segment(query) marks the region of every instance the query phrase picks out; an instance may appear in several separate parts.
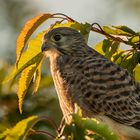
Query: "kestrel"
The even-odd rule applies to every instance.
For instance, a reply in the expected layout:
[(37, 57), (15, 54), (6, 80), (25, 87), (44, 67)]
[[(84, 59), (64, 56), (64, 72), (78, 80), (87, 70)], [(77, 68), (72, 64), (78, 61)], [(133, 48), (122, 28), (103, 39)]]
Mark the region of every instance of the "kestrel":
[[(50, 66), (53, 79), (58, 96), (61, 108), (64, 115), (73, 113), (75, 109), (74, 104), (78, 104), (84, 113), (85, 117), (94, 117), (98, 120), (107, 124), (120, 136), (120, 139), (124, 138), (126, 140), (140, 140), (140, 86), (128, 72), (124, 69), (115, 64), (108, 59), (97, 52), (87, 45), (83, 36), (77, 31), (71, 28), (67, 27), (59, 27), (52, 30), (45, 34), (42, 49), (47, 57), (49, 57), (50, 61)], [(69, 117), (65, 119), (69, 122)]]

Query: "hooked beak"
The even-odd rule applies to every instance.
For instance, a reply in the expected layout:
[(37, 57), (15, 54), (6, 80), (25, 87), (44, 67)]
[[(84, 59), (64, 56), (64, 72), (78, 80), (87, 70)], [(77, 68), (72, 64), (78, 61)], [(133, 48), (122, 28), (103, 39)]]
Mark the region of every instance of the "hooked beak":
[(44, 41), (41, 48), (42, 52), (45, 51), (47, 51), (49, 47), (46, 42), (48, 41)]
[(42, 52), (47, 50), (48, 48), (48, 46), (44, 43), (43, 43), (41, 48)]

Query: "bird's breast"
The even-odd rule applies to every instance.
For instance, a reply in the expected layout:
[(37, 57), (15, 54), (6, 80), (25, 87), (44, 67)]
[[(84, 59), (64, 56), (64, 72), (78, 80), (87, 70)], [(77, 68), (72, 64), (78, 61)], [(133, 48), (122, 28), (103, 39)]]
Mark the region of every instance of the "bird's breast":
[(65, 120), (69, 123), (71, 119), (70, 114), (72, 114), (74, 111), (73, 106), (73, 102), (72, 104), (71, 98), (70, 96), (68, 87), (66, 86), (64, 78), (61, 75), (61, 73), (57, 63), (57, 60), (59, 56), (58, 57), (51, 59), (51, 71), (55, 87), (58, 97), (61, 109), (65, 118), (67, 119)]

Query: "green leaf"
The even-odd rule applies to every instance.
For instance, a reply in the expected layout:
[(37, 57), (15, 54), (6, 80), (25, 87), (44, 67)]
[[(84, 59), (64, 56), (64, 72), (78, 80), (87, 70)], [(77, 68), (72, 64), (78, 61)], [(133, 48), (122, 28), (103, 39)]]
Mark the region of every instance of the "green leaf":
[(139, 64), (135, 67), (134, 72), (134, 76), (136, 81), (140, 83), (140, 65)]
[(111, 41), (107, 39), (104, 39), (103, 41), (99, 43), (95, 46), (95, 50), (99, 52), (101, 54), (109, 58), (110, 60), (112, 56), (118, 51), (120, 43), (116, 41)]
[(130, 28), (126, 26), (122, 25), (118, 26), (111, 26), (117, 29), (119, 29), (123, 31), (131, 34), (134, 35), (136, 34), (136, 32)]
[(75, 124), (76, 123), (72, 123), (71, 125), (66, 124), (64, 129), (64, 133), (63, 131), (64, 135), (68, 136), (66, 138), (68, 139), (69, 137), (69, 140), (84, 140), (85, 138), (85, 132), (83, 128), (82, 129), (77, 127)]
[(5, 136), (5, 140), (25, 140), (28, 133), (30, 129), (34, 126), (38, 119), (38, 116), (30, 116), (32, 117), (28, 117), (28, 118), (21, 121), (16, 124), (17, 125), (13, 127), (13, 128), (5, 130), (4, 132), (0, 134), (0, 138), (4, 138)]
[(120, 43), (116, 41), (114, 41), (113, 43), (112, 41), (111, 47), (110, 45), (109, 50), (106, 51), (106, 55), (110, 60), (112, 56), (118, 51)]
[(111, 47), (111, 42), (109, 40), (105, 39), (104, 40), (100, 42), (95, 46), (95, 50), (101, 54), (105, 56), (105, 55), (107, 51), (108, 50), (109, 50), (110, 45)]
[(109, 34), (116, 35), (130, 36), (132, 36), (132, 34), (124, 31), (120, 29), (114, 29), (107, 26), (103, 26), (103, 31), (104, 31)]
[(76, 23), (74, 22), (70, 21), (65, 23), (61, 23), (57, 22), (59, 23), (55, 22), (57, 23), (53, 26), (53, 28), (66, 27), (70, 27), (74, 24)]
[(131, 52), (127, 54), (124, 54), (122, 59), (121, 60), (120, 64), (119, 65), (128, 71), (128, 72), (133, 73), (134, 69), (138, 63), (140, 58), (140, 52), (138, 51), (133, 51), (135, 52)]
[(106, 124), (100, 123), (96, 120), (94, 119), (86, 118), (82, 118), (76, 114), (74, 114), (73, 117), (75, 124), (78, 128), (83, 129), (89, 130), (93, 131), (103, 137), (105, 138), (103, 139), (110, 140), (118, 140), (118, 137)]
[(82, 24), (84, 23), (74, 23), (76, 24), (72, 24), (71, 27), (75, 29), (80, 31), (80, 32), (84, 37), (86, 42), (88, 42), (89, 34), (91, 29), (91, 25), (88, 23)]
[(130, 38), (129, 41), (130, 42), (135, 43), (140, 42), (140, 36), (134, 36)]
[(119, 137), (114, 133), (112, 129), (105, 124), (98, 121), (94, 118), (85, 118), (81, 116), (81, 112), (78, 110), (76, 114), (72, 114), (72, 120), (70, 124), (65, 124), (65, 125), (62, 131), (64, 131), (61, 134), (66, 136), (66, 139), (72, 140), (76, 140), (91, 139), (96, 138), (96, 140), (119, 140)]
[(124, 58), (124, 51), (122, 50), (120, 50), (116, 52), (113, 56), (113, 57), (112, 61), (116, 63), (116, 64), (120, 64), (122, 59), (123, 56)]
[(134, 69), (139, 62), (140, 58), (140, 52), (139, 51), (135, 51), (137, 52), (134, 52), (133, 56), (130, 58), (128, 63), (127, 70), (131, 72), (133, 72)]

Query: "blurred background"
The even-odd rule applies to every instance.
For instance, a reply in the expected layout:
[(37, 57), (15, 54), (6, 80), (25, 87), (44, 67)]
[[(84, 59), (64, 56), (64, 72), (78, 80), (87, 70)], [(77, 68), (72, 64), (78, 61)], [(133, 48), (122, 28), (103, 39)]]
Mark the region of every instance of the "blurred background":
[[(60, 12), (65, 14), (75, 19), (80, 22), (87, 22), (91, 23), (96, 22), (100, 24), (101, 26), (106, 25), (125, 25), (137, 31), (140, 31), (140, 0), (132, 0), (134, 1), (126, 0), (87, 0), (72, 0), (68, 1), (64, 0), (59, 0), (59, 2), (56, 0), (0, 0), (0, 81), (10, 72), (12, 68), (15, 61), (15, 51), (16, 39), (21, 29), (26, 21), (35, 16), (41, 13), (55, 13)], [(31, 96), (32, 90), (32, 83), (27, 95), (25, 98), (23, 110), (23, 114), (21, 115), (18, 110), (17, 95), (16, 96), (17, 86), (17, 82), (16, 80), (13, 85), (12, 81), (5, 85), (0, 85), (0, 133), (7, 128), (11, 127), (17, 123), (20, 120), (31, 115), (43, 115), (51, 117), (58, 125), (62, 116), (53, 83), (50, 77), (49, 66), (47, 62), (46, 62), (43, 69), (41, 85), (37, 95)], [(54, 129), (46, 122), (41, 123), (36, 125), (36, 129), (48, 130), (50, 132), (55, 133)], [(101, 36), (94, 33), (92, 33), (89, 41), (89, 45), (93, 45), (100, 41)], [(28, 136), (30, 140), (34, 139), (35, 140), (39, 138), (45, 140), (48, 138), (45, 136)], [(46, 29), (48, 24), (44, 23), (40, 29), (40, 31)]]

